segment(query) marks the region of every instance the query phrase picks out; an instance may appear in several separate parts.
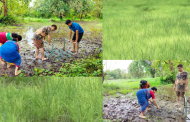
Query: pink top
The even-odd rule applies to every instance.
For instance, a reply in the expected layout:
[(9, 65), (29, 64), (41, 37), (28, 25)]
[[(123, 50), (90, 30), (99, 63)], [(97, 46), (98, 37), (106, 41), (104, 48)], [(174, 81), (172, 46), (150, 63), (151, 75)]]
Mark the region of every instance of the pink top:
[(7, 40), (6, 36), (6, 32), (0, 32), (0, 43), (4, 44)]

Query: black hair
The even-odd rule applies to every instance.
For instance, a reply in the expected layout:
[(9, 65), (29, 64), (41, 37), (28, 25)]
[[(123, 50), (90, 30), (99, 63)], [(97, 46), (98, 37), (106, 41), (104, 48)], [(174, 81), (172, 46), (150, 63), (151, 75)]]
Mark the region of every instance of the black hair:
[(147, 83), (147, 81), (146, 80), (142, 80), (140, 81), (141, 85), (146, 85)]
[(13, 41), (17, 41), (17, 39), (16, 38), (12, 38)]
[(12, 38), (18, 38), (18, 34), (16, 33), (11, 33)]
[(147, 83), (147, 81), (145, 80), (141, 80), (140, 83), (142, 85), (140, 85), (142, 89), (144, 85), (145, 86)]
[(50, 25), (56, 29), (54, 30), (57, 30), (57, 26), (55, 25)]
[(17, 37), (19, 42), (20, 41), (22, 40), (22, 36), (18, 35)]
[(69, 25), (68, 24), (72, 21), (70, 20), (66, 20), (65, 24)]
[(183, 68), (183, 66), (184, 65), (180, 64), (176, 67), (179, 67)]
[(152, 87), (151, 90), (153, 90), (157, 91), (157, 88), (156, 87)]

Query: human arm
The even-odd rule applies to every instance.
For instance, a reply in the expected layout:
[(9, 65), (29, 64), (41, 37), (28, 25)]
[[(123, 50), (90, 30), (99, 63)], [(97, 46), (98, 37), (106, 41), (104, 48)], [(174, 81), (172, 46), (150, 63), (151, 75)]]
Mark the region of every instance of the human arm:
[(154, 104), (159, 110), (159, 107), (156, 102), (154, 93), (151, 89), (150, 92), (150, 94), (152, 98)]
[(185, 91), (187, 91), (189, 79), (188, 78), (188, 74), (187, 72), (186, 84)]
[(153, 102), (155, 106), (159, 109), (159, 105), (158, 107), (157, 103), (155, 99), (153, 99)]
[(2, 45), (2, 43), (0, 43), (0, 48)]
[(174, 89), (173, 87), (174, 91), (175, 91), (177, 79), (176, 78), (174, 85)]
[(51, 35), (48, 35), (49, 46), (50, 44), (51, 46)]
[(45, 35), (43, 38), (45, 42)]
[(69, 39), (68, 41), (71, 41), (72, 30), (70, 28)]

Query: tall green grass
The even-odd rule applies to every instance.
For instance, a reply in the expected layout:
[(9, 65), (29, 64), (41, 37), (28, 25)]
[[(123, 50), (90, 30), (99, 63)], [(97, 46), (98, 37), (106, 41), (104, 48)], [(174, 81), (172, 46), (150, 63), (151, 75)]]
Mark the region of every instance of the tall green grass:
[(140, 81), (142, 80), (146, 80), (150, 83), (150, 87), (158, 87), (166, 85), (164, 83), (163, 85), (160, 81), (160, 78), (158, 77), (156, 78), (149, 78), (133, 79), (124, 79), (114, 80), (110, 80), (104, 81), (103, 85), (103, 89), (104, 95), (110, 95), (118, 93), (127, 94), (125, 93), (136, 92), (138, 90)]
[(190, 0), (180, 0), (182, 1), (174, 0), (161, 0), (157, 1), (149, 0), (121, 0), (117, 1), (113, 0), (105, 0), (103, 4), (103, 12), (104, 16), (103, 23), (103, 43), (104, 49), (103, 53), (104, 57), (104, 60), (112, 59), (116, 60), (133, 59), (137, 60), (146, 59), (187, 59), (190, 52), (190, 36), (189, 38), (190, 30)]
[(0, 91), (0, 121), (3, 122), (97, 122), (102, 121), (102, 78), (54, 78), (38, 78), (33, 77), (29, 78), (1, 78)]

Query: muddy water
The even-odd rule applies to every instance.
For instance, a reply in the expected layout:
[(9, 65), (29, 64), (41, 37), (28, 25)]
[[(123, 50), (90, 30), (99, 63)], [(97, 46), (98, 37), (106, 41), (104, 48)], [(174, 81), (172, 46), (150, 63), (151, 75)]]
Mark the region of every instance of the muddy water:
[[(140, 107), (136, 98), (131, 96), (132, 95), (124, 95), (120, 94), (116, 96), (118, 97), (108, 96), (110, 97), (106, 96), (104, 97), (103, 116), (104, 119), (111, 120), (115, 122), (121, 122), (119, 121), (128, 122), (147, 122), (147, 121), (151, 122), (155, 121), (170, 122), (185, 122), (185, 121), (189, 122), (189, 119), (185, 117), (184, 114), (183, 109), (184, 111), (183, 103), (184, 102), (180, 101), (181, 105), (178, 107), (174, 107), (175, 101), (172, 102), (163, 98), (157, 98), (156, 96), (156, 100), (160, 108), (161, 109), (157, 109), (153, 104), (150, 104), (150, 106), (151, 110), (145, 113), (144, 115), (147, 116), (147, 119), (140, 119), (139, 116), (141, 108)], [(189, 97), (188, 107), (190, 107), (189, 105), (190, 103), (190, 99)], [(190, 118), (190, 115), (187, 116)], [(190, 113), (189, 109), (188, 112), (189, 113)]]
[[(78, 22), (83, 28), (85, 31), (83, 38), (80, 43), (79, 48), (79, 53), (78, 57), (67, 52), (72, 49), (72, 42), (65, 41), (65, 50), (64, 49), (64, 40), (68, 40), (69, 35), (69, 31), (68, 26), (67, 26), (63, 23), (50, 23), (46, 24), (42, 23), (34, 23), (16, 26), (6, 27), (0, 28), (0, 32), (14, 32), (19, 34), (22, 35), (23, 39), (19, 43), (20, 49), (20, 53), (22, 60), (20, 68), (21, 69), (25, 70), (25, 72), (26, 76), (30, 76), (34, 74), (34, 67), (36, 67), (50, 70), (54, 71), (58, 71), (60, 67), (61, 67), (63, 63), (70, 63), (74, 60), (88, 56), (94, 55), (96, 53), (102, 51), (102, 27), (97, 25), (101, 24), (100, 23), (94, 22)], [(35, 60), (35, 47), (33, 46), (33, 42), (32, 38), (35, 31), (39, 28), (45, 26), (49, 26), (52, 24), (56, 24), (59, 28), (51, 34), (51, 43), (54, 47), (54, 55), (51, 55), (52, 49), (52, 47), (46, 43), (44, 44), (45, 48), (45, 53), (49, 56), (49, 60), (45, 61), (41, 61), (40, 59)], [(8, 69), (7, 69), (1, 65), (0, 68), (0, 76), (14, 76), (14, 72), (15, 66), (12, 66)], [(60, 51), (60, 50), (64, 51), (68, 53), (66, 54), (60, 53), (64, 56), (62, 56), (55, 51), (61, 52)], [(69, 57), (67, 54), (71, 55), (73, 57)], [(46, 36), (46, 40), (47, 42), (47, 38)]]

